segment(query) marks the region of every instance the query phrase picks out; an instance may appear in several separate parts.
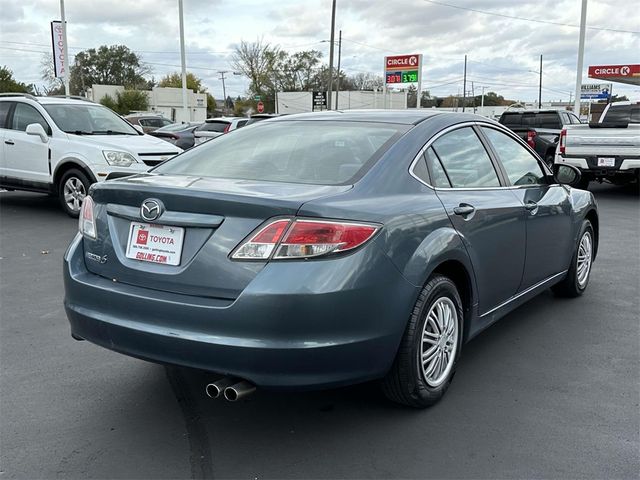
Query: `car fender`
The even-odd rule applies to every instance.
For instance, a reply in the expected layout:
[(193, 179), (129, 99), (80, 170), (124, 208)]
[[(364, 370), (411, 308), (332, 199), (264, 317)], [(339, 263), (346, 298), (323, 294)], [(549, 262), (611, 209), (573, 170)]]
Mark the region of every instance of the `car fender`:
[[(595, 237), (595, 244), (594, 259), (597, 254), (597, 250), (599, 242), (599, 228), (597, 204), (595, 198), (591, 192), (584, 190), (569, 187), (565, 187), (569, 190), (569, 196), (572, 206), (573, 216), (572, 214), (573, 232), (572, 230), (574, 240), (573, 245), (577, 245), (580, 231), (583, 222), (588, 216), (592, 216), (591, 219), (595, 219), (595, 225), (593, 225)], [(570, 257), (574, 254), (572, 251)]]
[(79, 168), (83, 171), (89, 176), (89, 180), (93, 183), (98, 182), (92, 170), (89, 166), (89, 162), (79, 154), (73, 154), (71, 155), (66, 155), (61, 159), (57, 161), (53, 171), (53, 176), (52, 181), (55, 183), (58, 178), (60, 171), (64, 168), (71, 165), (75, 166)]

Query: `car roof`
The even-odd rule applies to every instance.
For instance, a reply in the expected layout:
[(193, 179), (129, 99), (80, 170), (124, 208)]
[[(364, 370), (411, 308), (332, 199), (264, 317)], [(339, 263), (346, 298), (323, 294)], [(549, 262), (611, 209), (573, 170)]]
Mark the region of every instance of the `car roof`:
[(355, 121), (363, 121), (406, 124), (406, 125), (417, 124), (427, 119), (447, 112), (436, 111), (429, 109), (386, 110), (362, 109), (364, 110), (339, 110), (294, 114), (272, 118), (271, 122), (299, 120)]
[(15, 94), (15, 95), (0, 96), (0, 101), (21, 101), (30, 100), (44, 105), (49, 104), (68, 104), (77, 105), (81, 104), (84, 105), (89, 104), (98, 105), (90, 100), (61, 97), (40, 96), (24, 95)]

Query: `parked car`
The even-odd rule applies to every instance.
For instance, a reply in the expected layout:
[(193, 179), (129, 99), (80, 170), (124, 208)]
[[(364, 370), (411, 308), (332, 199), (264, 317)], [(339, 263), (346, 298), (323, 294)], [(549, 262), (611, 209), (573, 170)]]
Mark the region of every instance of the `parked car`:
[(559, 165), (572, 165), (580, 169), (582, 174), (581, 187), (586, 189), (591, 181), (601, 181), (605, 180), (621, 185), (633, 183), (640, 185), (640, 103), (622, 102), (617, 102), (608, 105), (597, 122), (592, 122), (588, 124), (566, 126), (562, 131), (555, 161)]
[(144, 174), (95, 185), (84, 202), (79, 232), (64, 257), (65, 307), (73, 336), (145, 360), (204, 369), (224, 376), (206, 387), (208, 394), (236, 400), (259, 387), (278, 389), (323, 388), (380, 379), (389, 399), (417, 408), (438, 402), (450, 384), (464, 343), (509, 312), (551, 286), (556, 294), (577, 297), (585, 292), (598, 245), (599, 216), (592, 193), (564, 186), (580, 179), (577, 168), (559, 165), (555, 176), (527, 144), (502, 125), (477, 115), (413, 110), (401, 111), (351, 111), (293, 115), (267, 121), (216, 139), (166, 162)]
[(188, 149), (194, 146), (195, 142), (194, 132), (196, 128), (202, 124), (202, 122), (191, 122), (187, 123), (174, 123), (158, 129), (148, 134), (167, 141), (179, 147), (184, 150)]
[(526, 110), (522, 111), (507, 111), (502, 113), (499, 122), (508, 127), (526, 141), (545, 161), (551, 168), (554, 164), (555, 154), (561, 131), (566, 125), (577, 124), (581, 123), (579, 119), (574, 113), (566, 111), (550, 110)]
[(110, 109), (90, 101), (70, 98), (36, 97), (26, 94), (0, 94), (0, 186), (9, 190), (26, 190), (57, 195), (63, 208), (69, 215), (77, 217), (81, 203), (92, 183), (104, 180), (110, 175), (143, 172), (164, 160), (177, 154), (182, 150), (161, 140), (142, 134)]
[(172, 124), (173, 122), (159, 114), (134, 114), (123, 117), (133, 125), (138, 125), (142, 127), (144, 133), (149, 133), (158, 129)]
[(246, 126), (248, 126), (264, 120), (265, 120), (278, 117), (283, 115), (284, 114), (263, 113), (259, 113), (257, 114), (253, 114), (249, 119), (245, 125)]
[(194, 131), (195, 143), (197, 145), (206, 141), (244, 126), (249, 119), (245, 117), (218, 117), (208, 119)]

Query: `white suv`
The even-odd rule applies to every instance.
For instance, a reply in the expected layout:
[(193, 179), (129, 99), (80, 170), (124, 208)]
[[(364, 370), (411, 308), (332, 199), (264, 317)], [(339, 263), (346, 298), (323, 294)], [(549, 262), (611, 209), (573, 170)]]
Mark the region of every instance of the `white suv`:
[(87, 100), (51, 97), (36, 97), (26, 94), (0, 94), (0, 187), (10, 190), (26, 190), (47, 193), (59, 196), (62, 207), (71, 216), (77, 217), (82, 201), (92, 183), (105, 180), (109, 176), (122, 176), (146, 171), (151, 167), (183, 151), (161, 139), (145, 135), (108, 108)]

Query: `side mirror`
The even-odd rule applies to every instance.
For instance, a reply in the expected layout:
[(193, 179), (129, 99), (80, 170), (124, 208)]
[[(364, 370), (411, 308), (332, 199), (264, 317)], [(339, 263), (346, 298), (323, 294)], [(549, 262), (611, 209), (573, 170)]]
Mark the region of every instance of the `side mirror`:
[(49, 139), (48, 135), (44, 129), (41, 124), (37, 123), (33, 123), (26, 126), (26, 134), (30, 135), (39, 136), (43, 143), (47, 143)]
[(573, 186), (577, 185), (579, 182), (581, 177), (581, 173), (579, 169), (571, 165), (555, 164), (554, 167), (554, 180), (558, 183)]
[(144, 130), (140, 125), (134, 124), (133, 123), (132, 127), (140, 133), (140, 134), (144, 134)]

